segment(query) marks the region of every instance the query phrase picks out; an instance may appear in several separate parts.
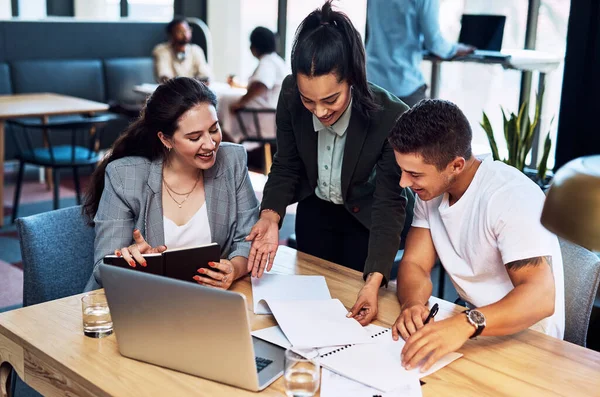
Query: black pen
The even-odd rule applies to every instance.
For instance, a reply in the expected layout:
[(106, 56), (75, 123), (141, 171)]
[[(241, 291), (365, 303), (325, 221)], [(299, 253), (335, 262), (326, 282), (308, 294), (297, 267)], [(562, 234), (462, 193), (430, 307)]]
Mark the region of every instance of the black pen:
[(439, 306), (436, 302), (432, 307), (427, 317), (424, 322), (424, 326), (425, 325), (437, 314), (439, 307)]

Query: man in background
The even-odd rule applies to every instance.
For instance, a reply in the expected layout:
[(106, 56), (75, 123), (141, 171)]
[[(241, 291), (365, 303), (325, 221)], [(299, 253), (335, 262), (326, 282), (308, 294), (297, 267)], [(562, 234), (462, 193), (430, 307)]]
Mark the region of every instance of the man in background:
[(206, 61), (206, 57), (202, 48), (195, 44), (191, 44), (192, 31), (189, 25), (184, 18), (176, 18), (167, 25), (166, 30), (169, 37), (169, 41), (156, 46), (153, 51), (155, 78), (159, 84), (171, 78), (178, 77), (186, 77), (197, 78), (207, 83), (210, 76), (210, 70)]
[(474, 51), (474, 47), (459, 43), (451, 43), (445, 40), (441, 34), (439, 26), (439, 0), (369, 0), (367, 8), (367, 41), (366, 45), (367, 67), (367, 76), (369, 81), (384, 88), (397, 96), (410, 107), (426, 97), (426, 89), (425, 80), (421, 72), (420, 67), (423, 57), (422, 52), (424, 48), (442, 59), (449, 59), (470, 54)]

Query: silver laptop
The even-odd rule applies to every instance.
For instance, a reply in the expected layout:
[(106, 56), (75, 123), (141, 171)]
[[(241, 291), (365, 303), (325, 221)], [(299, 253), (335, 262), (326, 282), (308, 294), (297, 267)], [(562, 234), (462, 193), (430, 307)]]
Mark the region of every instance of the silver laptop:
[(124, 356), (253, 391), (262, 390), (283, 374), (284, 362), (284, 349), (251, 336), (246, 299), (242, 294), (202, 286), (192, 283), (108, 265), (100, 264), (100, 270), (114, 326), (120, 353)]

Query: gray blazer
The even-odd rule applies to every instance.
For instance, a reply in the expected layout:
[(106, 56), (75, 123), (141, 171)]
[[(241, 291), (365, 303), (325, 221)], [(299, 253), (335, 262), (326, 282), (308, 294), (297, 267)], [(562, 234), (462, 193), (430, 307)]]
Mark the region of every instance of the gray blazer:
[[(126, 157), (110, 162), (106, 169), (104, 189), (95, 218), (95, 234), (94, 271), (86, 287), (86, 291), (100, 288), (102, 284), (98, 267), (105, 255), (112, 254), (115, 250), (133, 244), (132, 232), (135, 228), (139, 229), (149, 244), (154, 247), (165, 244), (164, 233), (162, 199), (162, 160), (151, 161), (142, 157)], [(213, 242), (220, 244), (222, 258), (230, 259), (236, 256), (248, 257), (251, 243), (244, 241), (251, 228), (258, 219), (259, 204), (248, 176), (246, 151), (243, 146), (229, 143), (221, 143), (214, 166), (204, 172), (204, 186), (209, 223)]]

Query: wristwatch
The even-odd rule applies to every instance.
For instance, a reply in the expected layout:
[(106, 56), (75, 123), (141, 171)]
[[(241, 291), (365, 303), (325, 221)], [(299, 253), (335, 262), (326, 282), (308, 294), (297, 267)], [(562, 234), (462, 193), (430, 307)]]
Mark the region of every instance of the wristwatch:
[(467, 310), (463, 311), (465, 312), (468, 322), (476, 328), (476, 330), (470, 338), (474, 338), (480, 335), (484, 329), (486, 325), (486, 320), (484, 314), (479, 311), (475, 309)]

